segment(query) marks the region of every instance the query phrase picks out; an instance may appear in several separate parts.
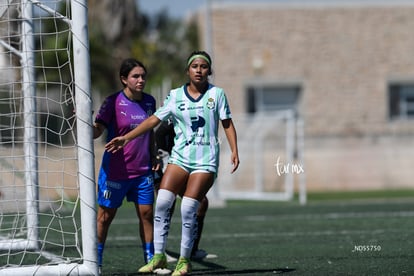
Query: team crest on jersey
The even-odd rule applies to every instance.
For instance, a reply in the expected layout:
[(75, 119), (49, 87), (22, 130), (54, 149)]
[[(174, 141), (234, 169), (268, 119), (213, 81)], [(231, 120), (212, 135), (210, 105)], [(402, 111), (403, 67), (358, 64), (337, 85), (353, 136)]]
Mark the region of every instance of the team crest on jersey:
[(213, 98), (209, 98), (207, 102), (207, 104), (206, 104), (209, 109), (213, 109), (215, 105), (215, 102)]

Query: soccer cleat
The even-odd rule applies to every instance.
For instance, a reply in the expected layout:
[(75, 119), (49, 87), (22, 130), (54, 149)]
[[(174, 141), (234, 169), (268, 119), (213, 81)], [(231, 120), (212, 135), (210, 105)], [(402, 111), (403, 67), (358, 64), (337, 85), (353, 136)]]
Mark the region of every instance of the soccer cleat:
[(192, 268), (190, 261), (188, 258), (180, 257), (177, 264), (175, 269), (173, 273), (172, 272), (172, 276), (178, 276), (187, 275), (191, 272)]
[(156, 270), (161, 269), (163, 269), (167, 267), (167, 259), (164, 253), (158, 253), (156, 254), (155, 254), (149, 262), (149, 263), (139, 268), (138, 272), (141, 273), (149, 273), (156, 272)]
[(172, 256), (167, 253), (165, 253), (166, 255), (167, 261), (168, 263), (172, 262), (176, 262), (177, 260), (178, 259)]

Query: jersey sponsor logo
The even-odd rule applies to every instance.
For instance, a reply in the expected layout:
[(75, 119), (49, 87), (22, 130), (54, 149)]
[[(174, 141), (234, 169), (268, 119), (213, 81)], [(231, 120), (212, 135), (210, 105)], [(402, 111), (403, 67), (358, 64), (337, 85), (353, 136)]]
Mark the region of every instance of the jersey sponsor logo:
[(192, 121), (191, 130), (192, 128), (193, 132), (196, 132), (198, 128), (200, 128), (204, 126), (205, 124), (205, 120), (204, 118), (200, 116), (195, 116), (197, 117), (191, 117), (191, 123)]
[(123, 100), (121, 100), (118, 105), (121, 106), (128, 106), (128, 103)]
[(196, 141), (192, 142), (192, 145), (201, 146), (210, 146), (211, 143), (207, 141), (207, 142), (202, 141), (194, 142)]
[(205, 108), (201, 105), (196, 106), (192, 106), (186, 107), (186, 103), (182, 103), (180, 104), (179, 104), (177, 108), (178, 108), (178, 110), (182, 111), (187, 110), (191, 110), (201, 109)]
[(131, 115), (131, 119), (134, 120), (143, 120), (147, 117), (144, 115)]
[(203, 106), (191, 106), (186, 109), (190, 110), (203, 109)]
[(120, 111), (121, 114), (125, 116), (127, 115), (127, 113), (123, 111)]
[[(204, 127), (205, 125), (205, 119), (202, 117), (200, 116), (190, 117), (191, 121), (191, 128), (193, 132), (197, 132), (198, 129)], [(197, 133), (195, 133), (194, 135), (193, 133), (191, 140), (187, 141), (185, 145), (187, 146), (191, 144), (196, 145), (201, 145), (203, 144), (193, 141), (198, 137), (204, 137), (204, 135), (197, 135)]]
[(121, 189), (121, 184), (117, 182), (110, 181), (106, 181), (106, 186), (114, 189)]
[(178, 108), (180, 111), (184, 111), (185, 109), (185, 103), (183, 103), (179, 105)]

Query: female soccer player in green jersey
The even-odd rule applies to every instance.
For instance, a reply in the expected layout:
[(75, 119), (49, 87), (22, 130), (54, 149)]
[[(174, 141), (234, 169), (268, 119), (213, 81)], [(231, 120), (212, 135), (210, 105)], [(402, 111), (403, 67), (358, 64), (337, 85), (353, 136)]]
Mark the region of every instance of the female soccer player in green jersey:
[(208, 78), (212, 73), (212, 64), (210, 56), (205, 51), (195, 51), (188, 57), (186, 71), (190, 81), (179, 88), (171, 90), (164, 103), (156, 112), (137, 127), (125, 135), (114, 138), (105, 146), (108, 152), (117, 152), (133, 139), (156, 127), (163, 120), (172, 119), (175, 133), (174, 144), (167, 168), (161, 182), (157, 198), (154, 219), (154, 256), (150, 262), (137, 271), (142, 272), (156, 272), (156, 270), (166, 268), (167, 264), (165, 252), (167, 239), (170, 223), (170, 209), (177, 195), (182, 195), (181, 207), (182, 227), (182, 233), (180, 255), (176, 268), (172, 275), (185, 275), (191, 272), (190, 256), (197, 229), (196, 214), (200, 202), (205, 196), (213, 184), (217, 175), (219, 163), (219, 150), (218, 129), (220, 121), (224, 129), (231, 151), (232, 173), (238, 169), (239, 161), (236, 131), (231, 116), (229, 105), (223, 89), (209, 83)]

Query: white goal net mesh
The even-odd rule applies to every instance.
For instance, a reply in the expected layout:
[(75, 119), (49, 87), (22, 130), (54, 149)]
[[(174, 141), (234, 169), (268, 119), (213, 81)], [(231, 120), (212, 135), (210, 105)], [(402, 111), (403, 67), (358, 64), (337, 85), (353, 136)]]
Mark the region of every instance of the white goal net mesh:
[[(82, 250), (81, 203), (78, 161), (79, 147), (76, 112), (75, 93), (77, 84), (74, 76), (72, 43), (75, 36), (71, 19), (71, 1), (24, 1), (2, 0), (0, 4), (0, 240), (0, 275), (12, 273), (7, 269), (30, 267), (35, 269), (21, 270), (22, 274), (44, 274), (39, 267), (54, 264), (77, 264), (84, 262), (84, 254)], [(79, 271), (70, 265), (69, 269), (61, 271)], [(52, 275), (61, 273), (49, 270)]]

